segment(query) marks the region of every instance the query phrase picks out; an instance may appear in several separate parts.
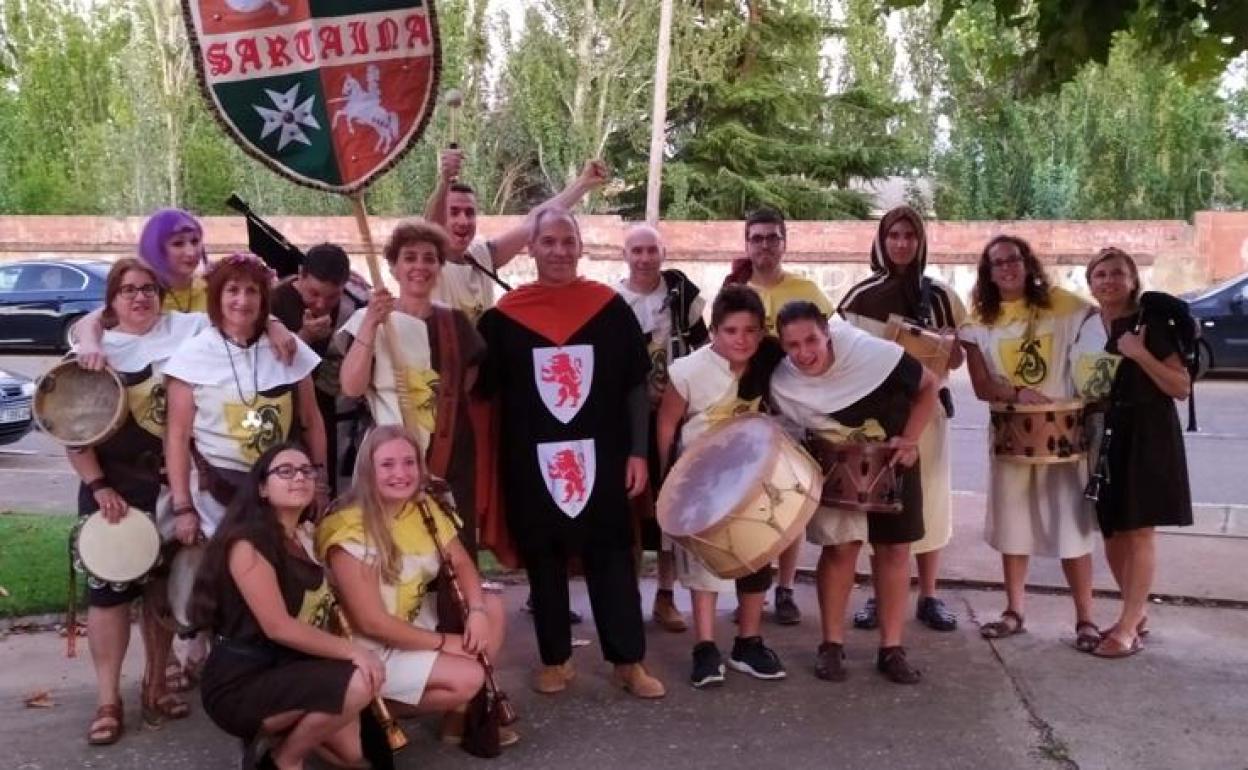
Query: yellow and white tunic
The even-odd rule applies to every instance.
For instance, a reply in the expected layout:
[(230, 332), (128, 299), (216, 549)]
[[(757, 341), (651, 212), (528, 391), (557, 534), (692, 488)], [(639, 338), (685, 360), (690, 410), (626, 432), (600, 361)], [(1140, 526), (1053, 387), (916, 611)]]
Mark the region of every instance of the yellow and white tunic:
[[(685, 420), (682, 425), (678, 442), (678, 454), (713, 426), (734, 416), (759, 411), (762, 398), (747, 400), (738, 397), (739, 377), (731, 371), (728, 360), (707, 345), (673, 362), (669, 371), (670, 385), (686, 402)], [(735, 590), (734, 581), (718, 577), (708, 569), (693, 554), (673, 543), (673, 548), (679, 580), (688, 590), (731, 592)]]
[[(996, 459), (989, 446), (989, 489), (986, 509), (985, 540), (1002, 554), (1074, 558), (1090, 553), (1094, 542), (1095, 522), (1084, 505), (1086, 470), (1084, 463), (1061, 463), (1037, 466), (1012, 463)], [(990, 375), (1016, 386), (1034, 389), (1057, 402), (1077, 397), (1071, 376), (1071, 348), (1090, 305), (1070, 292), (1056, 288), (1051, 291), (1051, 308), (1029, 308), (1023, 300), (1002, 303), (1000, 316), (990, 325), (974, 317), (958, 331), (960, 339), (979, 348)]]
[(164, 301), (164, 308), (168, 311), (187, 313), (207, 313), (207, 287), (206, 280), (202, 275), (196, 274), (192, 279), (191, 285), (182, 289), (168, 289)]
[[(216, 327), (209, 326), (184, 343), (165, 366), (165, 375), (185, 382), (192, 387), (195, 410), (192, 432), (192, 444), (210, 466), (229, 471), (246, 472), (264, 451), (288, 439), (297, 406), (297, 389), (300, 381), (311, 374), (321, 359), (304, 343), (296, 338), (297, 351), (290, 365), (280, 362), (266, 335), (245, 349), (228, 342)], [(201, 528), (210, 538), (224, 515), (225, 506), (200, 486), (198, 470), (191, 464), (191, 500), (201, 517)]]
[[(626, 278), (618, 281), (613, 287), (627, 303), (634, 314), (647, 340), (647, 349), (651, 362), (651, 370), (648, 376), (648, 389), (653, 404), (658, 403), (668, 382), (668, 370), (674, 358), (672, 346), (672, 311), (669, 305), (669, 291), (666, 281), (661, 279), (656, 289), (644, 294), (631, 290)], [(687, 325), (692, 326), (701, 318), (705, 307), (705, 300), (700, 294), (689, 303)]]
[[(932, 419), (921, 435), (918, 446), (921, 466), (924, 530), (924, 537), (911, 545), (911, 552), (917, 555), (946, 547), (952, 536), (952, 505), (951, 450), (949, 442), (949, 420), (943, 408), (938, 407), (934, 412)], [(963, 302), (951, 288), (938, 281), (933, 281), (943, 290), (953, 316), (955, 328), (961, 327), (967, 321), (967, 313)], [(844, 312), (845, 321), (878, 337), (883, 337), (887, 324), (856, 313)]]
[[(1108, 399), (1122, 356), (1107, 352), (1108, 334), (1099, 312), (1090, 311), (1079, 327), (1070, 350), (1069, 370), (1075, 393), (1091, 407), (1085, 415), (1084, 429), (1088, 444), (1086, 466), (1089, 474), (1095, 472), (1100, 453), (1101, 441), (1103, 437), (1105, 413), (1103, 407)], [(1091, 515), (1095, 515), (1095, 504), (1090, 501), (1085, 501)]]
[[(433, 331), (426, 321), (399, 311), (390, 313), (388, 322), (379, 326), (373, 346), (373, 370), (365, 398), (376, 425), (405, 425), (417, 435), (422, 451), (427, 451), (436, 422), (438, 375), (433, 366), (429, 336)], [(390, 355), (387, 330), (392, 325), (399, 341), (397, 347), (402, 360), (399, 369), (406, 392), (406, 411), (401, 409), (395, 367)], [(367, 309), (360, 309), (355, 312), (340, 329), (340, 333), (357, 337)]]
[[(442, 267), (440, 276), (432, 294), (433, 299), (451, 308), (460, 310), (465, 313), (474, 326), (484, 312), (495, 305), (494, 282), (488, 275), (470, 264), (447, 261)], [(494, 270), (493, 257), (487, 241), (478, 240), (471, 243), (466, 253), (479, 264), (490, 270)]]
[(835, 308), (822, 290), (813, 281), (787, 272), (782, 273), (782, 280), (769, 288), (752, 281), (747, 285), (759, 294), (765, 308), (765, 331), (769, 334), (776, 334), (776, 315), (790, 301), (811, 301), (827, 316), (831, 316)]
[[(395, 583), (381, 582), (379, 587), (382, 601), (388, 613), (418, 628), (433, 631), (437, 626), (436, 600), (429, 590), (441, 567), (437, 546), (427, 530), (416, 501), (407, 503), (391, 523), (390, 532), (401, 555), (401, 570)], [(375, 650), (386, 665), (386, 680), (380, 695), (414, 705), (419, 703), (438, 653), (432, 650), (401, 650), (388, 647), (376, 640), (357, 633), (357, 641)], [(327, 562), (332, 549), (341, 548), (354, 558), (366, 564), (376, 564), (380, 553), (365, 531), (363, 508), (353, 504), (326, 517), (316, 529), (316, 552), (321, 562)], [(434, 520), (439, 544), (444, 547), (456, 537), (458, 522), (430, 496), (423, 499)]]

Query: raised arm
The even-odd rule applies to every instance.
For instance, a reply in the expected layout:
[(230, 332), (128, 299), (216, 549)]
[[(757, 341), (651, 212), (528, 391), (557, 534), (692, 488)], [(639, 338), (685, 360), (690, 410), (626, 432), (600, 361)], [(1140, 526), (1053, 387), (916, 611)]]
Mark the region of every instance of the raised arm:
[(548, 207), (572, 209), (589, 193), (605, 184), (609, 178), (609, 169), (602, 160), (588, 160), (584, 166), (579, 176), (562, 191), (533, 209), (523, 223), (505, 232), (490, 242), (494, 269), (501, 269), (526, 247), (530, 239), (533, 222), (537, 214)]

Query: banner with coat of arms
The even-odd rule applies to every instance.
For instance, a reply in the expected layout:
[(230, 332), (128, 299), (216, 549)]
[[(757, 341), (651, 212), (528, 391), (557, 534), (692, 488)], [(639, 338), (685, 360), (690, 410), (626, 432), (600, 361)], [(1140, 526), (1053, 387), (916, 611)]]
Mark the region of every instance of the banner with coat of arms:
[(297, 183), (342, 194), (358, 191), (397, 162), (423, 132), (435, 104), (440, 64), (440, 49), (434, 0), (183, 0), (184, 16), (204, 92), (221, 122), (247, 152)]

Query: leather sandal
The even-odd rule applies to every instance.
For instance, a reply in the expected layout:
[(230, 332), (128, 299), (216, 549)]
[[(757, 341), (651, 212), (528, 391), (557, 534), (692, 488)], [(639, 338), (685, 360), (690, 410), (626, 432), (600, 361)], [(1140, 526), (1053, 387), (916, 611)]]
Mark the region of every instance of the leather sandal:
[(980, 630), (981, 636), (986, 639), (1001, 639), (1018, 634), (1025, 633), (1024, 618), (1012, 609), (1005, 609), (997, 621), (993, 621), (983, 625)]
[(99, 706), (96, 711), (87, 733), (87, 741), (89, 745), (97, 746), (110, 745), (116, 743), (124, 732), (124, 710), (122, 704), (118, 702)]
[(1091, 654), (1097, 657), (1111, 659), (1123, 658), (1132, 656), (1143, 650), (1143, 644), (1138, 636), (1134, 637), (1130, 645), (1124, 645), (1116, 636), (1108, 636), (1103, 639), (1091, 650)]
[(164, 692), (153, 698), (148, 683), (144, 682), (142, 686), (142, 695), (141, 713), (145, 726), (152, 728), (157, 728), (167, 721), (182, 719), (188, 717), (190, 713), (190, 706), (185, 700), (170, 692)]
[(1081, 621), (1076, 624), (1076, 637), (1074, 645), (1076, 649), (1082, 652), (1093, 652), (1103, 640), (1102, 634), (1098, 628), (1094, 623), (1087, 621)]

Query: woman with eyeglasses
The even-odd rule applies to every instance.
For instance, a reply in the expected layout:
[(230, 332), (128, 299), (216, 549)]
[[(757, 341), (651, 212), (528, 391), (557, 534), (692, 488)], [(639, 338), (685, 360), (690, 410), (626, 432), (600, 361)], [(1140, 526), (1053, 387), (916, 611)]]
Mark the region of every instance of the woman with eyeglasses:
[[(1069, 351), (1091, 306), (1071, 292), (1052, 286), (1027, 241), (1004, 234), (989, 241), (979, 259), (976, 283), (972, 292), (972, 319), (959, 330), (974, 391), (979, 400), (995, 403), (1039, 404), (1072, 399), (1076, 396), (1069, 373)], [(1084, 505), (1085, 467), (1082, 462), (1062, 462), (1044, 465), (1019, 464), (1002, 459), (990, 451), (985, 540), (1002, 555), (1007, 605), (1000, 618), (980, 627), (984, 638), (1005, 638), (1024, 631), (1024, 601), (1027, 570), (1031, 556), (1059, 557), (1075, 604), (1075, 647), (1086, 652), (1096, 647), (1101, 637), (1092, 617), (1092, 550), (1094, 542), (1094, 522)]]
[(383, 685), (386, 671), (377, 656), (366, 647), (324, 631), (334, 602), (321, 566), (312, 556), (311, 532), (304, 527), (311, 515), (322, 470), (298, 444), (280, 443), (266, 449), (240, 483), (225, 516), (210, 543), (198, 572), (191, 614), (194, 621), (214, 634), (214, 645), (204, 669), (201, 689), (204, 711), (221, 730), (250, 742), (262, 734), (271, 746), (256, 768), (300, 768), (314, 752), (338, 766), (365, 767), (358, 718)]
[[(162, 457), (166, 418), (166, 402), (163, 369), (180, 343), (208, 325), (203, 314), (161, 313), (165, 293), (152, 269), (135, 258), (124, 258), (114, 263), (107, 277), (103, 317), (110, 328), (102, 337), (104, 361), (118, 374), (125, 388), (129, 414), (121, 428), (107, 440), (92, 447), (67, 450), (69, 462), (79, 476), (78, 511), (81, 517), (101, 510), (109, 522), (117, 524), (131, 507), (154, 517), (163, 479)], [(165, 591), (165, 582), (154, 578), (130, 583), (104, 583), (88, 577), (88, 639), (97, 678), (97, 711), (89, 729), (88, 742), (94, 746), (116, 743), (125, 729), (120, 689), (120, 674), (130, 635), (131, 602), (141, 597), (155, 597)], [(157, 620), (157, 601), (143, 600), (140, 627), (144, 642), (145, 664), (141, 688), (142, 718), (147, 725), (156, 726), (168, 719), (182, 719), (190, 713), (186, 702), (166, 690), (165, 673), (173, 635)]]
[(173, 537), (188, 546), (202, 536), (210, 537), (218, 526), (239, 482), (264, 451), (291, 438), (298, 430), (316, 464), (324, 469), (326, 460), (325, 430), (310, 375), (320, 359), (300, 340), (296, 340), (297, 352), (291, 364), (281, 363), (266, 332), (272, 271), (255, 255), (240, 252), (213, 263), (207, 273), (208, 311), (211, 325), (189, 339), (176, 352), (166, 367), (169, 419), (166, 443)]

